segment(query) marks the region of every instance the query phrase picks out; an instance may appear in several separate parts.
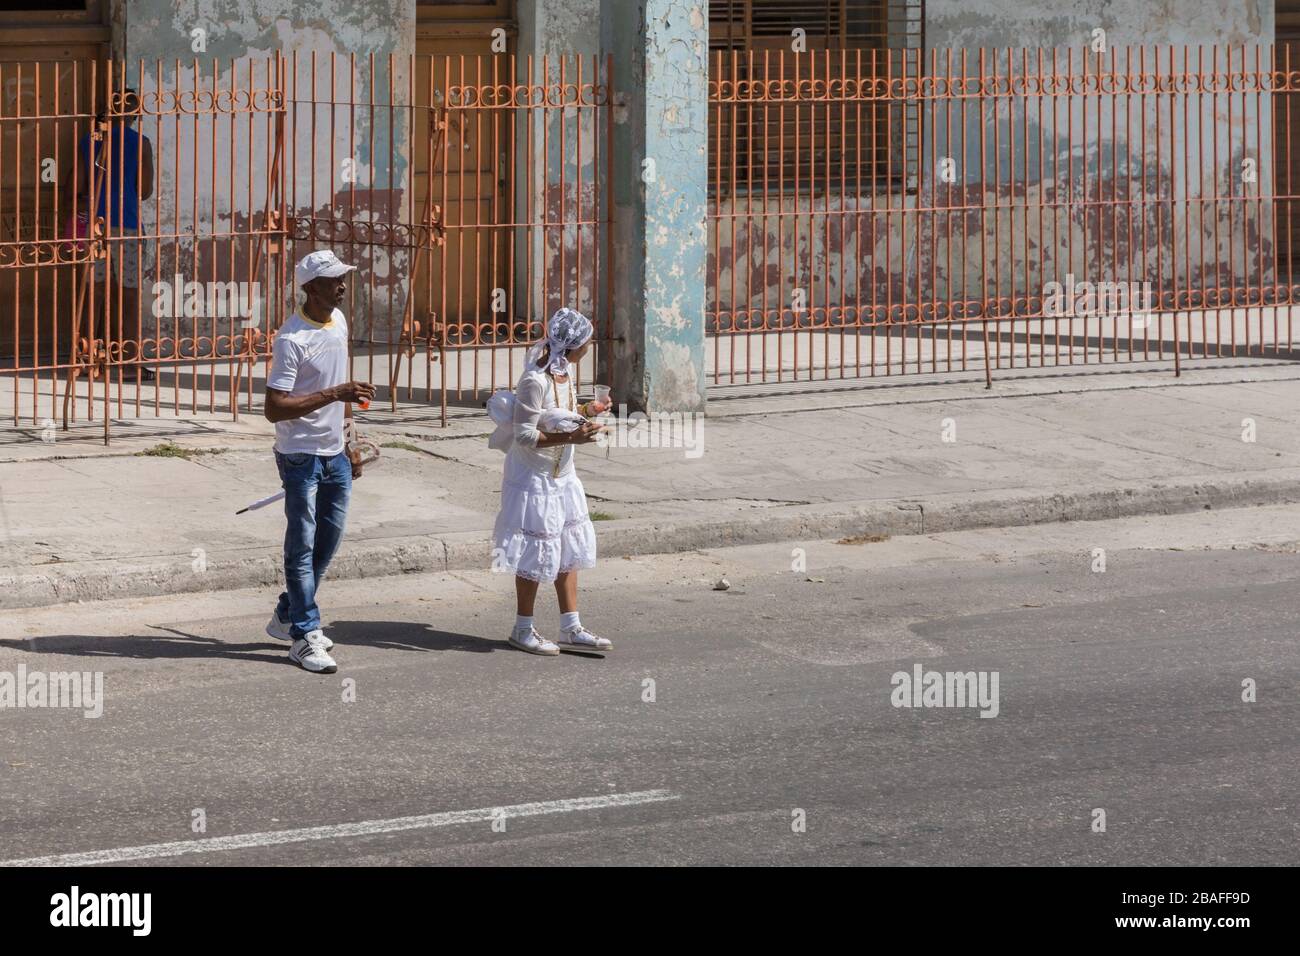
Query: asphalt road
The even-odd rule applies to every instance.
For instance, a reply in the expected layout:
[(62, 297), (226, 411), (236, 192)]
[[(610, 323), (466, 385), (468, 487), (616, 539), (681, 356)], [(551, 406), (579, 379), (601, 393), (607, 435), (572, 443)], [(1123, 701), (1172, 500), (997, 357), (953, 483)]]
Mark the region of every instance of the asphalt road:
[[(1296, 639), (1298, 507), (931, 536), (870, 543), (801, 542), (605, 563), (585, 580), (583, 621), (618, 645), (608, 656), (528, 657), (503, 642), (513, 614), (508, 579), (486, 572), (328, 583), (321, 594), (341, 671), (314, 677), (287, 663), (286, 647), (261, 634), (274, 594), (235, 592), (9, 612), (0, 624), (0, 672), (102, 671), (103, 717), (57, 708), (0, 710), (0, 837), (5, 861), (104, 851), (96, 860), (168, 865), (277, 864), (1294, 864), (1300, 861), (1300, 653)], [(893, 707), (893, 674), (921, 669), (998, 674), (997, 716), (981, 717), (978, 707)], [(555, 627), (554, 598), (546, 596), (538, 624)], [(1255, 681), (1257, 700), (1242, 701), (1244, 680)]]

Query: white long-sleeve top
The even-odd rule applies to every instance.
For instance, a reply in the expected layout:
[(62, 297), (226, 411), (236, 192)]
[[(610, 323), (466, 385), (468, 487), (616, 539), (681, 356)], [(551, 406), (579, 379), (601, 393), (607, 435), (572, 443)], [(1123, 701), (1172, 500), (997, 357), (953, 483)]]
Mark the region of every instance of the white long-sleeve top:
[(514, 442), (508, 457), (533, 472), (553, 477), (559, 477), (572, 471), (575, 446), (568, 444), (537, 448), (540, 433), (537, 421), (546, 410), (559, 408), (573, 410), (577, 408), (576, 390), (571, 375), (568, 382), (558, 383), (543, 369), (530, 369), (522, 374), (515, 390), (513, 425)]

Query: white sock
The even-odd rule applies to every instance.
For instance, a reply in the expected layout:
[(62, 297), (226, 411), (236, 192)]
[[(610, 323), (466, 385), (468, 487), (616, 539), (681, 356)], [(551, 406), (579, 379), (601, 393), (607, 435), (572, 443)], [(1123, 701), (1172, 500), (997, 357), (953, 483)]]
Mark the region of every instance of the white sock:
[(517, 631), (530, 632), (534, 624), (534, 616), (517, 615), (515, 629)]
[(567, 631), (578, 629), (580, 627), (579, 612), (575, 612), (561, 613), (561, 626), (562, 630)]

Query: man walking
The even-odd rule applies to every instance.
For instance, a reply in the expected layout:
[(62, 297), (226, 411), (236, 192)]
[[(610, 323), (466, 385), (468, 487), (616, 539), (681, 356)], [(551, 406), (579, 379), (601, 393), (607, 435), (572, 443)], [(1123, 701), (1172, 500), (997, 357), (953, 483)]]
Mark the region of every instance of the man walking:
[(306, 300), (284, 323), (274, 338), (272, 367), (266, 384), (265, 417), (276, 425), (275, 457), (284, 490), (287, 525), (284, 546), (286, 588), (265, 631), (274, 638), (291, 641), (290, 659), (313, 673), (334, 673), (338, 665), (328, 653), (334, 643), (322, 632), (316, 592), (343, 535), (352, 482), (362, 471), (345, 453), (344, 421), (351, 418), (351, 402), (368, 404), (375, 394), (372, 384), (348, 380), (348, 324), (339, 308), (347, 292), (346, 275), (356, 267), (343, 264), (331, 250), (319, 250), (304, 257), (295, 267), (295, 279)]

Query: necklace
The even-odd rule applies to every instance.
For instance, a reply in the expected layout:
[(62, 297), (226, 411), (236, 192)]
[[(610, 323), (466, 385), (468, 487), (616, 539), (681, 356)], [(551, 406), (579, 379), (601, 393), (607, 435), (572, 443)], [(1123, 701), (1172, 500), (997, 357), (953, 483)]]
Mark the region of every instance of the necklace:
[[(565, 448), (562, 444), (555, 448), (554, 457), (553, 478), (558, 478), (561, 462)], [(566, 384), (567, 411), (575, 411), (573, 385), (571, 377)], [(558, 384), (553, 376), (551, 376), (555, 405), (562, 408), (558, 393)]]

